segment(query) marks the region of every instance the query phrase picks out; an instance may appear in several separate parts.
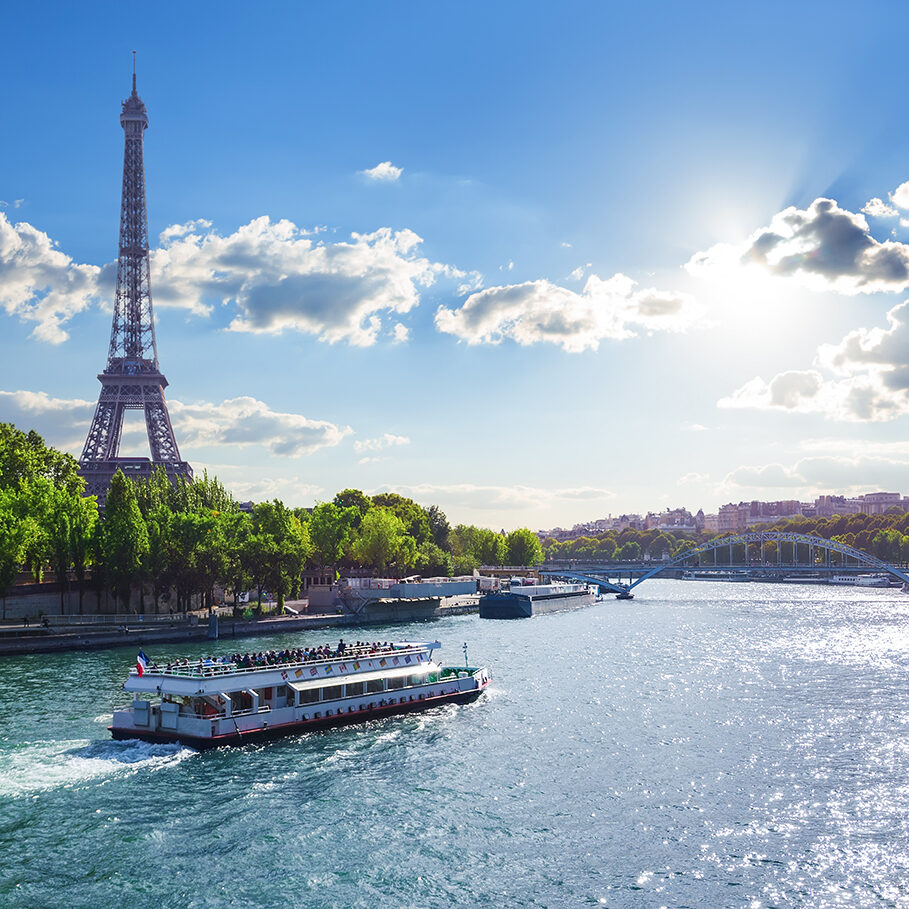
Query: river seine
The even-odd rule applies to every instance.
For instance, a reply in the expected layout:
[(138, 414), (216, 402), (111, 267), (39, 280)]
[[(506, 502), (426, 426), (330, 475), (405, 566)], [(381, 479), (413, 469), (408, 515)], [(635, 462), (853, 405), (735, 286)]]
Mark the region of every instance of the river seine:
[[(466, 640), (471, 664), (488, 664), (494, 676), (491, 691), (474, 704), (251, 746), (207, 751), (109, 740), (110, 709), (129, 700), (120, 689), (136, 649), (10, 658), (0, 660), (0, 904), (4, 907), (519, 907), (884, 907), (909, 907), (909, 596), (896, 591), (654, 580), (642, 586), (633, 602), (606, 601), (584, 610), (508, 622), (458, 616), (433, 623), (349, 630), (349, 638), (442, 640), (444, 662), (458, 662)], [(301, 636), (284, 636), (147, 648), (153, 658), (279, 647)], [(319, 630), (301, 637), (307, 644), (337, 640), (337, 634)]]

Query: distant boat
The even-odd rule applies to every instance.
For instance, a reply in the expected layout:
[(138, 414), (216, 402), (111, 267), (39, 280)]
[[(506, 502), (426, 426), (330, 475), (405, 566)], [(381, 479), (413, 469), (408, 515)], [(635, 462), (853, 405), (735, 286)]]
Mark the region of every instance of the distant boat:
[(481, 597), (479, 601), (479, 617), (491, 619), (504, 619), (525, 618), (544, 613), (584, 607), (591, 605), (596, 601), (596, 594), (588, 584), (554, 582), (546, 585), (525, 585), (513, 583), (507, 590), (493, 591)]
[(724, 570), (711, 571), (709, 570), (688, 570), (682, 573), (682, 579), (687, 580), (703, 580), (733, 582), (747, 582), (752, 581), (748, 571)]
[(890, 582), (888, 577), (880, 575), (833, 575), (830, 580), (830, 584), (836, 585), (866, 587), (882, 588), (890, 586)]

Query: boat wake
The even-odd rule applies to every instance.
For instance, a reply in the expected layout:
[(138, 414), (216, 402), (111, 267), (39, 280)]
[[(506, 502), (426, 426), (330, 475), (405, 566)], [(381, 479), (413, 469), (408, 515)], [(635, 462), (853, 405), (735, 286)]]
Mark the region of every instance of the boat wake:
[(136, 740), (111, 741), (88, 741), (26, 742), (0, 756), (0, 796), (16, 797), (63, 788), (77, 788), (82, 784), (124, 773), (132, 773), (142, 770), (156, 771), (172, 767), (198, 752), (180, 745), (147, 743)]

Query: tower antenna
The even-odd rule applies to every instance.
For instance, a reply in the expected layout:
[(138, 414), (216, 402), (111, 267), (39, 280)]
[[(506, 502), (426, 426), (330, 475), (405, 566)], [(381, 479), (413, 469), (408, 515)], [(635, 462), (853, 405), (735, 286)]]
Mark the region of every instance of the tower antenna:
[(133, 93), (136, 93), (136, 52), (134, 49), (132, 52), (133, 63), (132, 80), (132, 85)]

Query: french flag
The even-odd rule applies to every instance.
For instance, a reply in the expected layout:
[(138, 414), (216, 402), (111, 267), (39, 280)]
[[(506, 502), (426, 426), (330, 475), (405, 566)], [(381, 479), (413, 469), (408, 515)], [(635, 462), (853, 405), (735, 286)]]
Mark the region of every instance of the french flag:
[(138, 653), (136, 664), (137, 668), (137, 674), (141, 677), (145, 671), (149, 661), (147, 655), (140, 649)]

